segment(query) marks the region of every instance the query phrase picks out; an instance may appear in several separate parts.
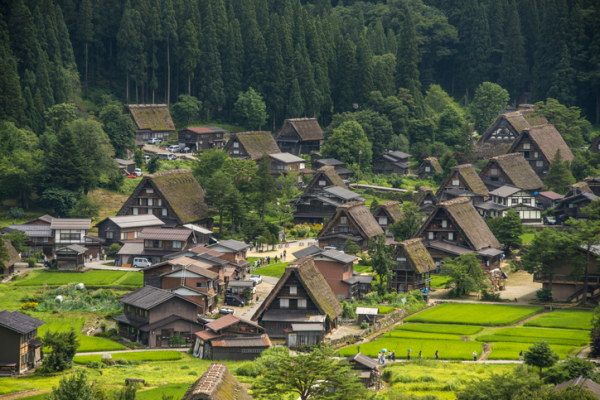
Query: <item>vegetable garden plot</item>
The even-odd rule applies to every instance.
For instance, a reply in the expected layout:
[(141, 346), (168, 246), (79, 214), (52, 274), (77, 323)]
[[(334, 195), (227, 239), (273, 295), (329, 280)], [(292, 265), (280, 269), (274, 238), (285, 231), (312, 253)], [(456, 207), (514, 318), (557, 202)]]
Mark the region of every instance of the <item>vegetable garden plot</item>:
[(451, 304), (447, 303), (432, 307), (424, 311), (405, 319), (406, 322), (441, 323), (448, 323), (469, 325), (498, 326), (511, 325), (516, 323), (543, 311), (543, 307), (476, 304)]
[(82, 283), (87, 286), (111, 286), (113, 283), (127, 274), (135, 274), (138, 272), (112, 271), (105, 271), (93, 270), (85, 273), (51, 272), (40, 271), (36, 276), (19, 281), (14, 286), (42, 286), (46, 284), (49, 286), (60, 286), (72, 283)]
[(70, 317), (58, 318), (44, 318), (46, 324), (41, 326), (38, 330), (38, 337), (42, 337), (46, 330), (59, 331), (65, 331), (73, 327), (78, 334), (78, 338), (80, 341), (80, 345), (78, 352), (110, 351), (119, 350), (124, 350), (127, 348), (121, 344), (105, 338), (83, 335), (81, 330), (85, 322), (85, 317), (81, 317), (69, 316)]
[(533, 319), (525, 323), (525, 326), (554, 328), (575, 329), (589, 331), (591, 330), (591, 323), (592, 311), (574, 310), (556, 310)]
[[(496, 342), (492, 344), (492, 353), (486, 357), (490, 360), (518, 360), (520, 351), (526, 352), (532, 343)], [(556, 352), (557, 352), (561, 360), (565, 359), (569, 356), (574, 356), (577, 352), (577, 348), (573, 346), (557, 345), (550, 344), (550, 347)]]
[(422, 332), (439, 333), (460, 335), (464, 336), (473, 335), (479, 333), (483, 328), (479, 326), (455, 325), (433, 324), (426, 324), (419, 323), (415, 324), (405, 324), (398, 326), (395, 330), (411, 331)]

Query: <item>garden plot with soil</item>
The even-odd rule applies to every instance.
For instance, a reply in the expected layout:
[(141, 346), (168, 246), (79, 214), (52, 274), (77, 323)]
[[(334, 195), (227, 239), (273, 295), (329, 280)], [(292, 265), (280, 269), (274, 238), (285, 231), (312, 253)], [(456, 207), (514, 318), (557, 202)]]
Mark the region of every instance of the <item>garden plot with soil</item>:
[[(518, 360), (520, 351), (527, 351), (532, 344), (540, 340), (546, 340), (562, 359), (575, 355), (589, 344), (589, 330), (592, 312), (588, 311), (557, 310), (539, 315), (545, 310), (541, 307), (536, 307), (478, 304), (453, 304), (447, 303), (421, 312), (405, 319), (404, 324), (370, 342), (360, 344), (360, 352), (371, 357), (376, 357), (381, 350), (394, 351), (397, 359), (406, 359), (410, 348), (412, 360), (416, 358), (421, 350), (423, 358), (435, 359), (435, 351), (439, 351), (439, 358), (445, 360), (473, 360), (473, 351), (488, 360)], [(350, 356), (356, 354), (358, 350), (356, 344), (339, 350), (340, 356)]]

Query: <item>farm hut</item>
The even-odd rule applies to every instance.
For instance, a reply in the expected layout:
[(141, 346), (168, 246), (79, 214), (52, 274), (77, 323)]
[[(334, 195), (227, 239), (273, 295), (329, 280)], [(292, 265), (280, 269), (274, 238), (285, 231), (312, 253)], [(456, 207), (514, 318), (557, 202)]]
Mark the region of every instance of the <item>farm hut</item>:
[(4, 267), (0, 269), (1, 274), (6, 277), (14, 273), (14, 264), (20, 261), (19, 255), (12, 245), (10, 240), (4, 239), (4, 244), (7, 248), (9, 259), (4, 261)]
[(375, 386), (378, 382), (381, 375), (376, 362), (371, 358), (361, 353), (357, 354), (347, 358), (346, 361), (350, 363), (353, 369), (360, 371), (360, 379), (363, 384), (368, 388)]
[(295, 155), (305, 154), (309, 154), (314, 151), (318, 152), (325, 138), (322, 130), (316, 118), (297, 118), (295, 119), (286, 119), (281, 129), (278, 133), (275, 139), (282, 152), (288, 152)]
[(272, 345), (268, 335), (264, 334), (263, 335), (250, 337), (224, 337), (214, 339), (208, 342), (210, 350), (209, 351), (209, 358), (213, 360), (253, 360), (260, 356), (261, 353)]
[(319, 233), (317, 237), (318, 243), (320, 247), (335, 247), (339, 250), (344, 250), (348, 239), (355, 241), (358, 246), (364, 251), (369, 247), (369, 243), (384, 232), (377, 221), (370, 212), (363, 202), (357, 201), (353, 201), (337, 207), (336, 212)]
[(266, 153), (266, 155), (282, 153), (273, 137), (269, 131), (255, 131), (253, 132), (235, 133), (231, 134), (230, 139), (224, 147), (224, 151), (229, 154), (231, 158), (238, 159), (250, 159), (256, 162), (260, 160)]
[(204, 374), (188, 389), (182, 399), (183, 400), (254, 400), (248, 393), (245, 387), (229, 372), (226, 365), (221, 363), (213, 363), (208, 368)]
[(292, 324), (290, 328), (286, 329), (285, 332), (287, 333), (286, 346), (290, 348), (296, 348), (303, 345), (317, 345), (323, 340), (324, 334), (324, 329), (322, 324)]
[(358, 324), (361, 324), (362, 322), (366, 322), (370, 324), (374, 324), (376, 322), (378, 315), (378, 308), (374, 307), (357, 307), (356, 312), (358, 319)]
[(422, 163), (417, 172), (417, 176), (421, 179), (431, 179), (434, 173), (443, 173), (443, 170), (437, 158), (433, 157), (425, 158)]
[(438, 201), (433, 190), (426, 186), (421, 186), (418, 191), (414, 194), (413, 201), (416, 205), (420, 207), (420, 213), (428, 215), (434, 210), (436, 205), (437, 205)]
[(74, 244), (60, 248), (55, 251), (56, 259), (58, 270), (63, 271), (75, 271), (80, 270), (84, 267), (85, 261), (85, 254), (88, 249), (79, 245)]

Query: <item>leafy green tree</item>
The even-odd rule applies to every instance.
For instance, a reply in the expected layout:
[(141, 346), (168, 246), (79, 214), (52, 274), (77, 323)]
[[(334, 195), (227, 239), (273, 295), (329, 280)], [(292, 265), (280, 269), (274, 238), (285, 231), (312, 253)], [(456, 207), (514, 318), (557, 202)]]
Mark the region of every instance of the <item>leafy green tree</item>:
[(530, 393), (523, 393), (518, 395), (514, 400), (592, 400), (597, 399), (597, 396), (589, 390), (584, 387), (578, 386), (570, 386), (556, 391), (554, 388), (549, 388), (544, 390), (540, 390)]
[(334, 129), (332, 134), (322, 148), (322, 152), (329, 157), (335, 158), (346, 163), (347, 165), (354, 164), (360, 164), (361, 171), (368, 171), (371, 169), (372, 151), (372, 146), (367, 137), (361, 125), (354, 121), (347, 121), (340, 124), (338, 128)]
[(413, 238), (416, 234), (421, 226), (423, 221), (423, 214), (421, 214), (419, 206), (413, 202), (407, 201), (402, 204), (402, 214), (400, 219), (389, 227), (396, 241), (404, 241)]
[(345, 244), (345, 252), (349, 254), (355, 255), (361, 252), (361, 250), (360, 248), (354, 240), (348, 239)]
[(532, 367), (539, 367), (539, 373), (540, 381), (542, 378), (542, 372), (543, 368), (550, 368), (560, 359), (557, 353), (553, 351), (547, 341), (541, 340), (529, 347), (529, 350), (524, 352), (524, 363)]
[(435, 142), (435, 135), (437, 128), (434, 120), (430, 117), (426, 117), (422, 119), (410, 119), (408, 129), (410, 135), (409, 139), (412, 144), (425, 144), (430, 145)]
[(536, 233), (531, 243), (527, 246), (527, 250), (521, 259), (524, 268), (528, 273), (546, 277), (549, 281), (547, 289), (552, 290), (553, 278), (556, 270), (562, 266), (571, 256), (575, 251), (570, 237), (553, 229), (545, 229)]
[(44, 112), (44, 117), (53, 128), (55, 135), (63, 125), (67, 124), (76, 119), (78, 115), (78, 111), (75, 105), (71, 103), (61, 103), (48, 108), (48, 110)]
[(78, 199), (78, 193), (70, 190), (56, 188), (51, 186), (42, 193), (42, 199), (48, 206), (52, 208), (57, 216), (61, 218), (67, 217), (70, 211), (76, 203)]
[(449, 283), (454, 285), (454, 290), (457, 296), (467, 295), (471, 292), (477, 292), (481, 290), (484, 285), (484, 281), (485, 277), (479, 261), (476, 255), (472, 253), (467, 254), (463, 254), (454, 259), (444, 258), (444, 267), (450, 277)]
[(424, 100), (424, 104), (429, 113), (441, 114), (449, 105), (453, 105), (458, 108), (458, 104), (455, 103), (451, 96), (442, 89), (440, 85), (431, 85), (427, 91)]
[(235, 190), (230, 176), (221, 170), (217, 170), (211, 178), (209, 178), (204, 186), (205, 194), (205, 200), (207, 204), (213, 207), (217, 210), (219, 217), (219, 233), (222, 234), (224, 212), (226, 208), (226, 201), (230, 195), (231, 191)]
[(100, 214), (101, 205), (88, 196), (86, 195), (82, 195), (72, 208), (69, 213), (69, 217), (74, 218), (97, 218)]
[(469, 107), (469, 111), (473, 119), (474, 125), (474, 129), (481, 134), (486, 131), (504, 109), (508, 102), (510, 97), (507, 91), (500, 86), (490, 82), (484, 82), (476, 90), (474, 98)]
[[(105, 133), (107, 134), (114, 149), (116, 157), (122, 158), (126, 156), (127, 149), (133, 149), (135, 145), (135, 136), (136, 128), (132, 120), (129, 116), (123, 114), (121, 106), (114, 104), (110, 104), (102, 108), (99, 116), (99, 120)], [(141, 164), (137, 165), (137, 159), (135, 164), (141, 168)]]
[(246, 92), (240, 93), (237, 101), (234, 106), (234, 111), (241, 119), (246, 127), (251, 130), (261, 129), (262, 126), (265, 125), (267, 120), (266, 107), (261, 95), (255, 91), (251, 86)]
[(136, 150), (134, 154), (134, 160), (137, 168), (142, 168), (144, 164), (144, 158), (145, 152), (142, 150)]
[(224, 202), (224, 211), (228, 214), (231, 221), (231, 237), (233, 238), (235, 233), (235, 229), (236, 223), (240, 226), (246, 213), (246, 209), (243, 197), (237, 188), (234, 187), (232, 190), (230, 190)]
[(245, 218), (243, 223), (241, 232), (243, 236), (244, 241), (248, 243), (256, 242), (259, 238), (265, 234), (266, 229), (261, 220), (256, 214), (252, 213)]
[(366, 397), (366, 390), (359, 380), (358, 375), (346, 362), (332, 360), (333, 351), (326, 347), (304, 355), (300, 354), (296, 356), (281, 354), (276, 357), (271, 368), (266, 368), (262, 376), (255, 380), (251, 388), (253, 395), (259, 399), (272, 399), (279, 398), (281, 392), (293, 393), (303, 400), (311, 398), (325, 399), (360, 399)]
[(192, 166), (192, 172), (203, 188), (216, 172), (222, 169), (227, 172), (231, 172), (233, 162), (228, 154), (222, 150), (213, 148), (202, 152), (196, 159)]
[(501, 374), (492, 373), (489, 379), (477, 380), (467, 384), (464, 390), (457, 394), (457, 400), (513, 400), (521, 393), (528, 396), (542, 388), (543, 382), (538, 379), (521, 365), (517, 367), (512, 371)]
[(544, 180), (544, 186), (548, 189), (564, 195), (568, 190), (568, 186), (575, 183), (575, 179), (569, 169), (566, 161), (563, 161), (560, 149), (558, 149), (555, 154), (547, 174)]
[(75, 399), (88, 400), (108, 400), (109, 397), (102, 388), (100, 388), (96, 382), (92, 382), (88, 383), (89, 379), (85, 370), (79, 370), (74, 373), (61, 378), (58, 387), (53, 387), (53, 392), (46, 398), (49, 400), (71, 400)]
[(19, 253), (24, 253), (27, 249), (27, 241), (29, 240), (29, 236), (23, 232), (18, 230), (15, 230), (10, 233), (3, 235), (3, 238), (10, 241), (14, 249)]
[(496, 218), (486, 221), (492, 232), (499, 242), (505, 246), (505, 252), (509, 252), (511, 248), (518, 248), (522, 246), (522, 240), (520, 237), (524, 232), (524, 228), (520, 218), (518, 212), (513, 209), (509, 209), (503, 217)]
[(64, 189), (75, 192), (79, 192), (86, 184), (86, 177), (88, 164), (70, 126), (64, 126), (57, 134), (58, 141), (53, 145), (45, 159), (45, 173), (49, 184)]
[(172, 107), (174, 115), (177, 121), (181, 123), (185, 121), (186, 125), (190, 125), (191, 121), (199, 117), (200, 110), (202, 109), (202, 102), (197, 99), (196, 97), (184, 94), (179, 95), (179, 101)]
[(258, 170), (256, 173), (254, 188), (255, 191), (254, 195), (258, 209), (261, 215), (261, 219), (263, 224), (265, 223), (265, 212), (266, 204), (277, 199), (278, 192), (276, 183), (271, 173), (270, 169), (271, 161), (269, 156), (266, 153), (259, 162)]
[(0, 159), (0, 198), (8, 198), (17, 199), (24, 209), (28, 210), (31, 198), (38, 188), (44, 172), (43, 157), (43, 152), (39, 150), (15, 149), (11, 154)]
[(581, 116), (581, 110), (577, 107), (568, 107), (563, 105), (553, 98), (548, 98), (545, 103), (539, 102), (534, 105), (539, 109), (531, 115), (542, 115), (547, 119), (549, 124), (553, 124), (570, 148), (574, 149), (580, 147), (584, 140), (588, 138), (591, 127), (590, 122)]
[(546, 373), (545, 382), (556, 385), (581, 376), (593, 380), (597, 379), (597, 375), (595, 371), (595, 363), (591, 361), (577, 357), (569, 357), (564, 362), (559, 363), (548, 369)]
[(437, 130), (434, 140), (442, 142), (448, 146), (455, 146), (464, 147), (471, 139), (471, 133), (469, 128), (466, 123), (464, 116), (460, 110), (453, 104), (449, 103), (438, 117), (436, 126)]
[(391, 246), (387, 246), (385, 235), (378, 235), (378, 236), (370, 240), (369, 245), (368, 253), (371, 260), (371, 265), (373, 270), (378, 277), (380, 286), (382, 290), (385, 288), (384, 283), (384, 279), (388, 278), (390, 273), (390, 269), (394, 264), (391, 254)]
[(43, 362), (43, 368), (45, 372), (58, 372), (63, 371), (71, 366), (72, 360), (76, 353), (80, 343), (74, 328), (71, 327), (69, 331), (61, 331), (63, 332), (47, 330), (42, 338), (44, 348), (50, 348), (50, 353), (46, 352)]
[(370, 206), (369, 211), (372, 213), (374, 213), (379, 205), (378, 200), (374, 198)]

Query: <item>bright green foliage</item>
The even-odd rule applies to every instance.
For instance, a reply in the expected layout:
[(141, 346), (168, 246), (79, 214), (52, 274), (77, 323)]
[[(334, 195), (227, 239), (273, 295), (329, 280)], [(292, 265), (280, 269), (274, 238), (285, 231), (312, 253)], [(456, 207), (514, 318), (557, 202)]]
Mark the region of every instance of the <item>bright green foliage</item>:
[(390, 229), (396, 241), (404, 241), (413, 238), (421, 226), (423, 219), (423, 215), (418, 211), (420, 210), (419, 206), (412, 202), (406, 202), (402, 204), (402, 217), (390, 227)]
[(509, 209), (503, 217), (501, 217), (486, 221), (492, 232), (499, 242), (505, 246), (505, 250), (507, 251), (511, 248), (518, 248), (522, 246), (522, 241), (520, 236), (524, 234), (524, 228), (520, 218), (518, 212), (513, 209)]
[(449, 103), (443, 110), (438, 117), (436, 125), (437, 127), (437, 131), (435, 137), (436, 141), (439, 141), (451, 147), (456, 146), (461, 147), (465, 146), (470, 139), (471, 134), (470, 130), (465, 121), (463, 113), (454, 104)]
[(377, 275), (379, 279), (379, 283), (383, 288), (384, 282), (384, 278), (388, 277), (390, 273), (390, 268), (394, 265), (394, 261), (391, 256), (391, 247), (386, 246), (386, 240), (385, 235), (380, 235), (374, 238), (371, 238), (369, 245), (368, 253), (371, 259), (371, 265), (373, 270)]
[(572, 310), (556, 310), (540, 316), (525, 323), (524, 326), (555, 328), (590, 330), (592, 327), (591, 322), (592, 314), (590, 311)]
[(191, 121), (199, 117), (199, 114), (202, 107), (202, 102), (197, 99), (196, 97), (184, 94), (179, 96), (179, 101), (172, 107), (174, 116), (177, 121), (181, 123), (186, 122), (186, 125), (190, 125)]
[(591, 361), (576, 357), (572, 357), (567, 359), (564, 363), (560, 363), (548, 369), (546, 375), (545, 382), (556, 385), (569, 380), (574, 379), (580, 376), (584, 376), (584, 377), (592, 380), (597, 378), (597, 374), (595, 372), (595, 364)]
[(0, 266), (3, 270), (5, 268), (6, 262), (10, 261), (10, 256), (8, 252), (8, 249), (4, 240), (0, 240)]
[[(306, 355), (300, 354), (296, 356), (280, 355), (277, 359), (273, 368), (266, 369), (261, 377), (256, 380), (251, 388), (254, 397), (262, 399), (271, 399), (278, 398), (281, 392), (285, 393), (292, 392), (302, 400), (306, 400), (310, 398), (329, 399), (358, 399), (365, 398), (366, 390), (360, 382), (357, 372), (347, 363), (333, 361), (329, 358), (333, 353), (331, 349), (326, 348), (316, 350)], [(327, 381), (327, 385), (317, 383)]]
[(350, 239), (349, 238), (346, 242), (345, 247), (345, 252), (349, 254), (355, 255), (359, 253), (360, 253), (360, 248), (356, 243), (356, 242)]
[(496, 305), (480, 304), (442, 304), (428, 309), (413, 316), (408, 317), (404, 322), (441, 323), (448, 323), (466, 325), (499, 326), (511, 325), (539, 313), (544, 309), (541, 307)]
[(433, 324), (404, 324), (399, 326), (394, 330), (411, 331), (417, 332), (438, 333), (459, 335), (463, 336), (472, 335), (479, 333), (483, 328), (479, 326), (453, 325)]
[(78, 113), (77, 109), (75, 105), (71, 103), (61, 103), (48, 108), (48, 110), (44, 112), (44, 116), (47, 121), (53, 128), (54, 133), (56, 134), (62, 126), (69, 123), (77, 118)]
[(126, 150), (134, 148), (135, 140), (135, 134), (136, 128), (132, 120), (129, 116), (123, 114), (122, 109), (119, 105), (111, 104), (102, 108), (99, 117), (101, 123), (104, 131), (108, 136), (115, 151), (115, 156), (121, 158), (126, 156)]
[(524, 360), (525, 364), (534, 367), (539, 367), (539, 371), (540, 379), (542, 378), (542, 369), (551, 367), (557, 362), (559, 358), (558, 354), (551, 349), (549, 344), (542, 340), (532, 345), (534, 346), (529, 347), (529, 351), (524, 351)]
[[(182, 353), (178, 351), (155, 351), (149, 352), (140, 351), (142, 352), (119, 353), (117, 358), (128, 360), (145, 361), (163, 361), (180, 360), (182, 357)], [(102, 353), (96, 355), (74, 356), (73, 362), (77, 364), (86, 365), (90, 362), (101, 362)]]
[(589, 132), (591, 127), (589, 121), (580, 115), (582, 111), (577, 107), (568, 107), (560, 103), (556, 100), (552, 98), (548, 98), (545, 103), (539, 102), (535, 104), (538, 109), (533, 115), (543, 115), (547, 119), (549, 124), (553, 124), (570, 148), (574, 149), (580, 147), (584, 140), (588, 138)]
[[(520, 356), (519, 355), (521, 351), (525, 352), (529, 346), (535, 342), (536, 338), (532, 338), (529, 342), (524, 341), (520, 342), (513, 342), (509, 341), (501, 342), (492, 342), (492, 352), (488, 357), (489, 360), (519, 360)], [(572, 345), (550, 344), (550, 348), (560, 356), (558, 357), (562, 360), (575, 355), (581, 348), (577, 348)], [(504, 337), (512, 340), (515, 337)]]
[(544, 180), (544, 186), (548, 189), (564, 195), (568, 190), (568, 186), (575, 183), (575, 179), (569, 169), (566, 161), (563, 161), (560, 149), (558, 149), (555, 154), (553, 160), (551, 161), (549, 170)]
[(86, 195), (80, 196), (80, 198), (71, 210), (68, 217), (75, 218), (93, 218), (99, 216), (100, 208), (102, 206)]
[(42, 193), (42, 199), (46, 205), (53, 209), (55, 214), (59, 217), (67, 217), (70, 211), (77, 201), (79, 194), (80, 193), (65, 189), (59, 189), (51, 186)]
[(498, 115), (506, 106), (510, 97), (507, 91), (500, 86), (490, 82), (483, 82), (477, 89), (473, 100), (469, 106), (469, 111), (473, 119), (474, 125), (474, 129), (481, 134), (487, 130), (494, 121)]
[(52, 393), (48, 396), (48, 400), (72, 400), (76, 399), (85, 400), (108, 400), (109, 398), (105, 391), (95, 382), (88, 383), (88, 377), (85, 370), (81, 370), (61, 378), (59, 385), (53, 389)]
[(12, 151), (12, 154), (0, 159), (0, 180), (2, 184), (0, 191), (1, 198), (9, 198), (17, 199), (23, 209), (28, 209), (31, 197), (36, 190), (42, 177), (43, 167), (43, 152), (40, 150), (17, 149)]
[(154, 155), (155, 156), (151, 156), (150, 160), (148, 163), (148, 171), (151, 175), (152, 174), (158, 171), (159, 167), (159, 160), (158, 156)]
[(202, 152), (191, 167), (194, 175), (202, 187), (205, 187), (209, 179), (211, 179), (216, 172), (221, 169), (227, 170), (230, 166), (232, 162), (228, 154), (222, 150), (216, 149), (209, 149)]
[(322, 153), (327, 156), (344, 162), (348, 165), (353, 164), (359, 164), (359, 158), (361, 170), (368, 171), (371, 169), (372, 151), (372, 146), (367, 137), (361, 125), (354, 121), (342, 122), (339, 127), (333, 130), (333, 134), (329, 137), (327, 142), (322, 146)]
[(241, 117), (244, 124), (248, 129), (253, 130), (259, 129), (265, 124), (267, 119), (266, 106), (261, 95), (255, 91), (251, 86), (246, 92), (240, 94), (234, 106), (234, 112)]
[(597, 399), (597, 395), (584, 387), (578, 386), (572, 386), (557, 390), (550, 388), (530, 393), (524, 393), (519, 395), (515, 400), (592, 400)]
[(15, 230), (7, 234), (3, 235), (2, 239), (10, 240), (12, 247), (19, 253), (24, 253), (27, 249), (26, 243), (29, 239), (28, 235), (23, 232), (18, 230)]
[(457, 399), (460, 400), (511, 400), (521, 393), (527, 393), (528, 395), (533, 391), (539, 390), (543, 384), (523, 367), (519, 365), (512, 373), (498, 374), (492, 374), (489, 380), (482, 380), (474, 381), (458, 394)]
[(451, 278), (449, 283), (454, 285), (453, 293), (457, 296), (467, 295), (471, 292), (477, 292), (483, 288), (484, 284), (484, 274), (478, 259), (475, 254), (470, 253), (468, 254), (463, 254), (454, 259), (444, 259), (444, 267), (448, 272), (448, 274)]
[(67, 369), (70, 365), (69, 361), (74, 357), (79, 347), (79, 341), (76, 333), (73, 327), (69, 331), (62, 332), (46, 330), (44, 335), (42, 338), (43, 346), (46, 348), (50, 348), (50, 352), (45, 351), (45, 357), (43, 360), (43, 368), (45, 372), (59, 372)]

